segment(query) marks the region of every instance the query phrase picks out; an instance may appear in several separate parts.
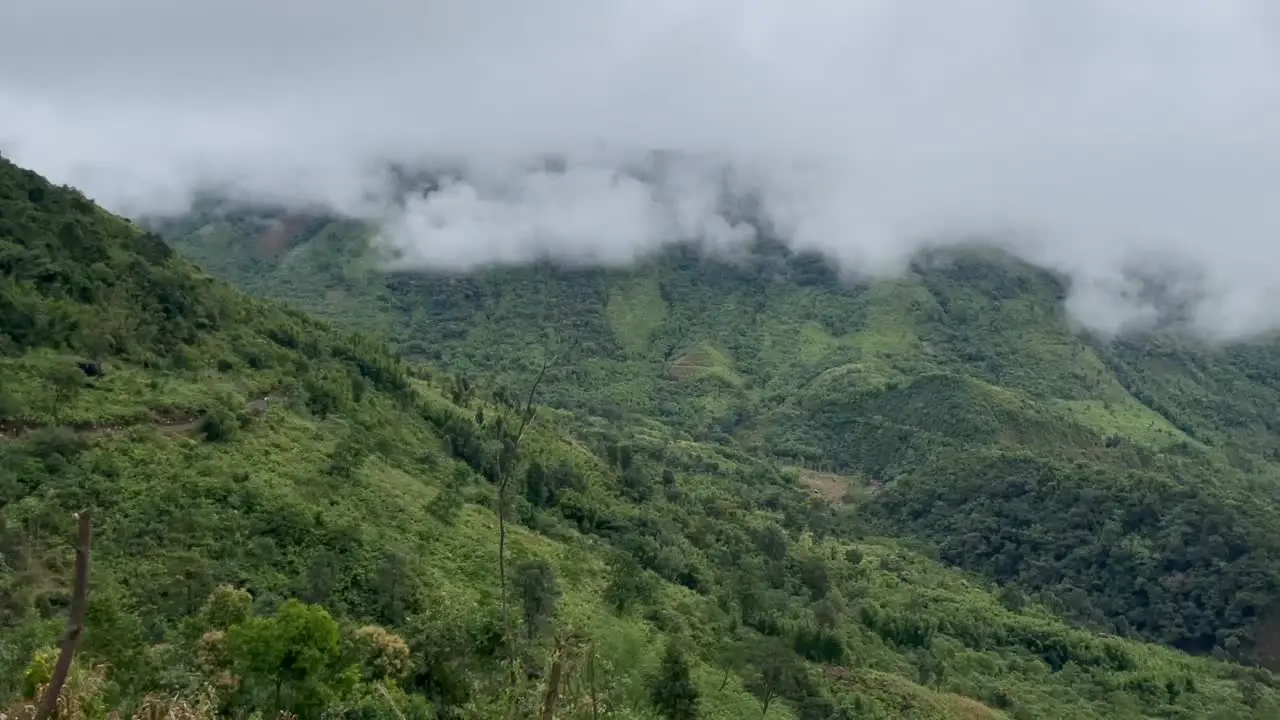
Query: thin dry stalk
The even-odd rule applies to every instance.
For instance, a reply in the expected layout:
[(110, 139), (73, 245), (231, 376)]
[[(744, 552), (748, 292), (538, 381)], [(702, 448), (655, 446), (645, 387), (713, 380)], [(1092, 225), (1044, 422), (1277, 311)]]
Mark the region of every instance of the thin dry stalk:
[[(79, 528), (76, 545), (75, 575), (71, 608), (61, 645), (61, 651), (50, 681), (33, 720), (48, 720), (59, 707), (60, 694), (67, 678), (80, 639), (84, 632), (92, 536), (91, 515), (87, 509), (77, 514)], [(73, 713), (65, 712), (62, 717), (74, 717)]]

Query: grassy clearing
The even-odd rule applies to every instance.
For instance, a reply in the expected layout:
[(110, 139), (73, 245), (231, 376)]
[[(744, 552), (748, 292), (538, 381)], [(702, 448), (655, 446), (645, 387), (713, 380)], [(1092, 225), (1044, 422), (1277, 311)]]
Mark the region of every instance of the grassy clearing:
[(706, 343), (699, 343), (696, 347), (681, 355), (672, 362), (667, 372), (668, 377), (681, 380), (711, 379), (731, 388), (743, 387), (745, 379), (734, 370), (733, 363), (726, 353)]
[(666, 306), (661, 297), (657, 276), (649, 275), (612, 287), (603, 313), (613, 330), (618, 343), (629, 352), (642, 357), (648, 352), (652, 335), (662, 324), (666, 316)]
[(1146, 444), (1154, 448), (1161, 449), (1190, 439), (1162, 416), (1148, 408), (1132, 401), (1086, 400), (1063, 401), (1053, 403), (1063, 409), (1077, 421), (1095, 430), (1104, 436), (1115, 436)]

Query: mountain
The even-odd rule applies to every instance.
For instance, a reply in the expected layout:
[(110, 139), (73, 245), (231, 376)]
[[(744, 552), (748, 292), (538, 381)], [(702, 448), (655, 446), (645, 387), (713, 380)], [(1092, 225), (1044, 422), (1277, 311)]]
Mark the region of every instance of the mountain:
[(1276, 615), (1280, 593), (1280, 534), (1276, 533), (1280, 389), (1280, 348), (1274, 342), (1210, 347), (1167, 330), (1105, 342), (1075, 331), (1063, 309), (1066, 281), (1001, 253), (974, 248), (921, 255), (897, 281), (850, 282), (819, 258), (765, 243), (727, 262), (682, 245), (626, 270), (567, 269), (546, 264), (462, 274), (379, 272), (370, 228), (351, 221), (226, 208), (192, 215), (159, 228), (178, 248), (250, 293), (288, 300), (341, 324), (370, 328), (391, 339), (404, 354), (465, 372), (526, 376), (547, 327), (578, 344), (573, 370), (547, 386), (548, 402), (582, 414), (655, 420), (694, 440), (732, 447), (786, 465), (836, 474), (864, 491), (860, 511), (880, 532), (924, 542), (946, 562), (1037, 596), (1081, 625), (1201, 653), (1213, 653), (1280, 667)]
[[(263, 716), (398, 718), (489, 718), (559, 711), (559, 717), (674, 718), (691, 705), (705, 718), (1135, 718), (1274, 717), (1280, 710), (1280, 686), (1269, 672), (1068, 626), (1047, 603), (941, 564), (913, 542), (882, 536), (907, 494), (908, 474), (865, 485), (852, 463), (831, 461), (844, 475), (792, 466), (742, 448), (769, 448), (772, 416), (758, 415), (716, 431), (704, 422), (745, 398), (753, 414), (767, 408), (765, 361), (707, 330), (660, 362), (646, 357), (662, 346), (657, 329), (630, 347), (571, 325), (554, 346), (503, 337), (521, 318), (509, 299), (491, 325), (432, 352), (468, 373), (450, 373), (407, 360), (373, 337), (346, 331), (271, 299), (252, 299), (204, 273), (156, 236), (102, 210), (77, 193), (0, 159), (0, 703), (12, 698), (8, 717), (24, 717), (49, 676), (70, 601), (75, 513), (89, 509), (94, 531), (85, 634), (64, 692), (60, 717)], [(956, 403), (986, 397), (1009, 412), (1047, 418), (1044, 432), (1059, 432), (1077, 415), (1038, 415), (1044, 403), (965, 375), (904, 372), (886, 341), (877, 394), (951, 388)], [(655, 304), (637, 273), (606, 320), (639, 328)], [(408, 298), (407, 290), (369, 284), (329, 303), (367, 302), (362, 311), (389, 324), (401, 317), (376, 298)], [(1187, 442), (1186, 462), (1234, 469), (1218, 445)], [(468, 297), (468, 281), (448, 280), (438, 317)], [(1026, 452), (1037, 447), (1026, 438), (995, 436), (984, 451)], [(650, 409), (646, 392), (669, 383), (688, 392), (661, 391), (678, 410)], [(544, 370), (546, 393), (566, 409), (526, 404)], [(806, 382), (781, 378), (774, 387), (803, 392), (827, 369)], [(923, 528), (941, 525), (913, 509), (900, 512)], [(526, 292), (549, 298), (548, 285), (531, 282)], [(575, 339), (588, 344), (550, 364)], [(485, 356), (484, 339), (506, 339)]]

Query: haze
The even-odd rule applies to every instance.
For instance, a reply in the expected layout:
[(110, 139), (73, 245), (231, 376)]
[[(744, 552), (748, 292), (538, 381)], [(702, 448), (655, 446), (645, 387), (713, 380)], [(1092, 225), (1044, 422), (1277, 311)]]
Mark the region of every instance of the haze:
[[(381, 222), (381, 240), (411, 266), (462, 269), (550, 256), (571, 262), (627, 263), (670, 241), (699, 237), (722, 247), (741, 242), (752, 230), (722, 216), (725, 165), (734, 169), (729, 188), (758, 197), (767, 220), (790, 244), (823, 250), (853, 274), (892, 274), (915, 248), (982, 235), (1074, 279), (1068, 308), (1084, 325), (1108, 335), (1151, 322), (1155, 309), (1138, 297), (1127, 271), (1168, 259), (1197, 268), (1195, 328), (1215, 340), (1245, 339), (1280, 328), (1275, 290), (1280, 273), (1280, 203), (1271, 195), (1280, 174), (1280, 6), (1271, 0), (1075, 0), (1065, 3), (1012, 0), (680, 0), (258, 1), (46, 0), (0, 5), (0, 152), (127, 214), (182, 212), (197, 188), (218, 187), (239, 196), (326, 207)], [(381, 163), (433, 163), (447, 158), (466, 170), (441, 192), (400, 205), (390, 203)], [(655, 149), (681, 151), (681, 160), (646, 180), (618, 173)], [(562, 170), (531, 162), (548, 154), (568, 159)]]

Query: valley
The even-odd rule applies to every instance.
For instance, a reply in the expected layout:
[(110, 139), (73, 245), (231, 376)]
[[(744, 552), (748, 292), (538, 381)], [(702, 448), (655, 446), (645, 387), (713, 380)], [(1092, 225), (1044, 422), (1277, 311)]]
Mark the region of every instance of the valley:
[[(0, 442), (0, 696), (19, 718), (47, 681), (70, 599), (73, 513), (91, 507), (96, 523), (86, 633), (64, 692), (68, 717), (149, 717), (147, 707), (191, 717), (491, 718), (548, 716), (567, 718), (714, 718), (1271, 718), (1280, 714), (1280, 686), (1272, 673), (1277, 583), (1274, 407), (1280, 387), (1280, 352), (1270, 345), (1210, 349), (1167, 335), (1102, 343), (1074, 333), (1062, 312), (1059, 279), (1006, 257), (981, 253), (922, 259), (909, 277), (885, 283), (842, 282), (821, 260), (767, 247), (735, 264), (679, 247), (633, 270), (570, 270), (544, 265), (461, 275), (382, 274), (369, 256), (367, 228), (345, 221), (280, 222), (296, 235), (259, 242), (262, 223), (250, 216), (191, 216), (148, 232), (29, 171), (0, 160), (0, 424), (31, 429)], [(180, 420), (183, 432), (165, 432), (154, 419)], [(78, 365), (89, 360), (106, 371), (90, 379)]]
[[(467, 372), (517, 379), (530, 375), (530, 348), (540, 347), (548, 327), (577, 345), (572, 371), (547, 386), (547, 402), (578, 413), (664, 424), (694, 441), (729, 446), (780, 464), (850, 474), (884, 489), (863, 512), (880, 531), (927, 541), (948, 561), (1044, 597), (1085, 625), (1202, 653), (1236, 651), (1254, 643), (1253, 629), (1275, 603), (1277, 546), (1268, 520), (1277, 513), (1276, 407), (1280, 406), (1280, 347), (1268, 342), (1214, 348), (1170, 331), (1106, 341), (1075, 331), (1062, 308), (1066, 280), (1000, 253), (980, 249), (922, 254), (904, 279), (866, 282), (844, 281), (823, 260), (767, 244), (729, 264), (680, 245), (632, 270), (568, 270), (547, 265), (464, 274), (350, 274), (376, 262), (369, 228), (336, 221), (297, 241), (287, 262), (247, 265), (234, 229), (263, 222), (212, 216), (199, 232), (222, 243), (171, 233), (174, 244), (246, 290), (289, 299), (336, 322), (378, 327), (407, 355)], [(348, 315), (349, 303), (367, 314)]]

